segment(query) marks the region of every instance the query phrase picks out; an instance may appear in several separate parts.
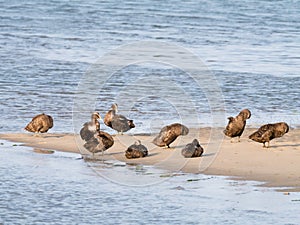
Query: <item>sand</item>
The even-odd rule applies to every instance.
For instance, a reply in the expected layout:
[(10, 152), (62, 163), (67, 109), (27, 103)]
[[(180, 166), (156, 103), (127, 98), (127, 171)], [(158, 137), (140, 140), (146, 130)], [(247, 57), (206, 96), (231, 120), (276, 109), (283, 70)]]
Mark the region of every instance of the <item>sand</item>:
[[(104, 160), (117, 160), (130, 163), (134, 163), (154, 166), (176, 172), (180, 171), (190, 173), (202, 173), (212, 175), (221, 175), (228, 176), (232, 179), (241, 179), (259, 181), (264, 182), (264, 186), (275, 187), (279, 187), (283, 191), (300, 191), (300, 129), (291, 129), (289, 133), (282, 137), (271, 141), (270, 148), (262, 148), (262, 144), (249, 140), (248, 135), (252, 133), (255, 129), (247, 128), (244, 133), (239, 143), (236, 139), (232, 144), (229, 139), (222, 134), (222, 129), (214, 128), (202, 128), (200, 129), (191, 129), (189, 134), (178, 139), (171, 145), (171, 149), (166, 149), (158, 147), (151, 143), (155, 135), (140, 134), (130, 135), (126, 134), (122, 135), (113, 135), (115, 142), (112, 148), (106, 151), (104, 155)], [(87, 151), (82, 147), (83, 143), (78, 135), (72, 134), (43, 134), (40, 138), (28, 133), (11, 133), (7, 134), (0, 134), (0, 139), (21, 143), (26, 146), (31, 146), (36, 153), (49, 153), (44, 150), (53, 150), (77, 153), (91, 157)], [(191, 142), (194, 138), (198, 138), (204, 149), (203, 157), (187, 159), (181, 155), (181, 150), (187, 143)], [(148, 148), (149, 156), (138, 159), (126, 159), (124, 153), (128, 146), (134, 143), (137, 139), (141, 140), (144, 145)], [(101, 158), (103, 154), (97, 153), (96, 158)]]

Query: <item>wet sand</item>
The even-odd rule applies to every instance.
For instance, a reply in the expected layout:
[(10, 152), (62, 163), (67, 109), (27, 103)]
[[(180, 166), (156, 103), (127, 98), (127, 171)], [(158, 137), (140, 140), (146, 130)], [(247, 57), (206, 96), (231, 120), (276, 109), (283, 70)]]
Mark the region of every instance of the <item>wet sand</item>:
[[(228, 176), (234, 179), (240, 179), (260, 181), (265, 182), (264, 186), (275, 187), (287, 187), (282, 191), (300, 191), (300, 129), (291, 129), (289, 133), (282, 137), (271, 141), (270, 148), (262, 148), (262, 144), (252, 141), (247, 138), (255, 129), (247, 128), (244, 133), (239, 143), (236, 139), (232, 144), (229, 139), (222, 134), (222, 129), (200, 128), (202, 129), (191, 129), (189, 134), (178, 139), (172, 144), (170, 149), (160, 148), (151, 143), (155, 135), (141, 134), (130, 135), (126, 134), (122, 135), (114, 135), (115, 144), (111, 148), (104, 153), (104, 160), (116, 160), (131, 163), (150, 165), (176, 172), (201, 173), (212, 175), (221, 175)], [(9, 133), (5, 134), (0, 134), (0, 139), (21, 143), (23, 145), (33, 147), (36, 152), (42, 152), (39, 150), (53, 150), (80, 153), (89, 158), (92, 156), (83, 148), (83, 143), (79, 136), (74, 134), (42, 134), (41, 137), (37, 137), (32, 134), (26, 133)], [(137, 139), (141, 140), (144, 145), (148, 147), (149, 156), (138, 159), (126, 159), (124, 153), (128, 146), (134, 143)], [(181, 150), (187, 143), (191, 142), (194, 138), (198, 138), (204, 149), (204, 153), (202, 157), (189, 159), (184, 158), (181, 154)], [(96, 153), (95, 158), (102, 159), (102, 153)]]

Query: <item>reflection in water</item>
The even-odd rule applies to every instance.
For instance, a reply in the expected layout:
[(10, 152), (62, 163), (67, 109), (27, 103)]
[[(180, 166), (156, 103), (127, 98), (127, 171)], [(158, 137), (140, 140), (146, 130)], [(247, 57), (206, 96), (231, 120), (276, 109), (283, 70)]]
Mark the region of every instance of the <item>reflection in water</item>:
[(56, 152), (54, 150), (44, 149), (39, 148), (35, 148), (34, 147), (33, 152), (41, 154), (52, 154)]

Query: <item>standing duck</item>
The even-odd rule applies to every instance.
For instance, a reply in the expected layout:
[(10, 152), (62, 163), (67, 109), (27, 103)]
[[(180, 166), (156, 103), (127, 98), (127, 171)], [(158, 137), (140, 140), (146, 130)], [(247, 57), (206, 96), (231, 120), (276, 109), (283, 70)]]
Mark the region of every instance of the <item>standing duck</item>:
[[(286, 133), (288, 133), (289, 129), (289, 127), (287, 123), (283, 122), (278, 122), (280, 123), (270, 124), (266, 124), (262, 126), (256, 131), (249, 136), (249, 139), (261, 143), (263, 143), (263, 147), (269, 148), (270, 144), (270, 142), (272, 139), (281, 137)], [(268, 146), (265, 145), (266, 141), (268, 144)]]
[(160, 147), (164, 147), (170, 148), (170, 146), (169, 146), (178, 136), (182, 135), (186, 135), (189, 133), (189, 129), (185, 126), (181, 124), (177, 123), (173, 123), (175, 124), (168, 125), (162, 128), (160, 132), (154, 139), (152, 142), (153, 143), (158, 146)]
[(117, 114), (118, 110), (118, 106), (115, 102), (114, 104), (112, 104), (111, 108), (106, 114), (103, 120), (104, 124), (109, 127), (112, 127), (111, 120), (112, 122), (113, 117)]
[(233, 138), (236, 137), (238, 137), (238, 142), (240, 142), (240, 138), (245, 128), (247, 118), (248, 120), (251, 116), (251, 114), (250, 110), (246, 109), (243, 109), (235, 118), (233, 117), (228, 117), (228, 124), (223, 132), (225, 135), (231, 138), (231, 142), (233, 142)]
[(135, 125), (132, 120), (127, 119), (125, 116), (117, 114), (118, 110), (118, 106), (117, 104), (113, 104), (111, 108), (107, 113), (105, 116), (104, 121), (105, 124), (115, 130), (119, 133), (123, 134), (123, 132), (126, 132), (131, 129), (135, 127)]
[(84, 145), (85, 149), (86, 149), (93, 154), (93, 158), (95, 153), (102, 152), (102, 156), (104, 155), (104, 151), (108, 149), (113, 146), (114, 142), (113, 137), (109, 134), (105, 132), (99, 130), (98, 132), (97, 130), (93, 137), (88, 140)]
[(53, 118), (49, 115), (47, 115), (43, 113), (38, 115), (37, 115), (34, 117), (33, 118), (24, 129), (30, 132), (39, 133), (45, 133), (50, 129), (53, 127)]
[(91, 116), (91, 121), (83, 124), (83, 128), (80, 130), (80, 134), (81, 138), (85, 141), (87, 141), (94, 137), (95, 133), (100, 130), (100, 124), (98, 120), (99, 119), (101, 119), (101, 117), (99, 113), (97, 112), (93, 112)]

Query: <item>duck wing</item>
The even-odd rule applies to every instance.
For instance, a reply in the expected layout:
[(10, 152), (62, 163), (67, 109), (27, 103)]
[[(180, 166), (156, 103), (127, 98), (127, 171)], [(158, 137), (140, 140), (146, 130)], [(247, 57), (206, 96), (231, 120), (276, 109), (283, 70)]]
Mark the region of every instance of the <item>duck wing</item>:
[(92, 130), (92, 126), (91, 122), (87, 122), (85, 123), (84, 123), (83, 127), (80, 131), (80, 135), (83, 140), (88, 141), (92, 138), (94, 137), (95, 131)]
[(44, 133), (48, 131), (49, 129), (53, 127), (53, 120), (51, 116), (45, 115), (44, 113), (42, 114), (41, 114), (34, 116), (30, 123), (29, 122), (25, 128), (25, 130), (32, 132), (39, 132)]

